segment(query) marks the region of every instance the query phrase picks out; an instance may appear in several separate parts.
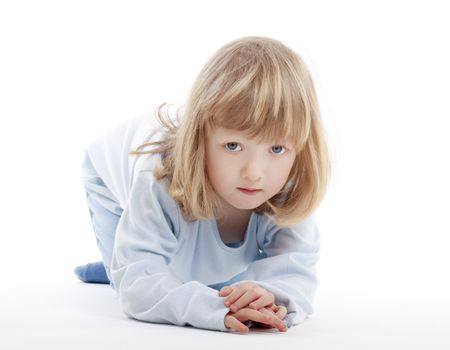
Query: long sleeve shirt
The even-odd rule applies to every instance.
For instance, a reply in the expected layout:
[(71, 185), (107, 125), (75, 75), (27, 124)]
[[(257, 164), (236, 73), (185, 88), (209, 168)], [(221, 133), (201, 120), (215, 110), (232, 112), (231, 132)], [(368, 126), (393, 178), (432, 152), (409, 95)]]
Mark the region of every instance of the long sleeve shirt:
[(227, 245), (222, 241), (215, 218), (190, 222), (184, 219), (179, 206), (169, 194), (166, 181), (156, 181), (152, 173), (156, 164), (161, 162), (160, 154), (137, 157), (128, 157), (128, 152), (144, 141), (160, 139), (161, 135), (154, 127), (149, 129), (149, 118), (137, 118), (112, 129), (88, 147), (87, 151), (98, 173), (116, 198), (118, 204), (123, 210), (116, 232), (110, 273), (124, 313), (128, 316), (142, 321), (180, 325), (189, 325), (200, 328), (227, 331), (224, 321), (225, 315), (231, 310), (224, 306), (224, 298), (219, 296), (219, 290), (226, 285), (233, 286), (243, 282), (253, 281), (275, 295), (275, 304), (287, 307), (287, 314), (284, 320), (288, 327), (299, 324), (313, 312), (313, 299), (318, 282), (315, 272), (319, 257), (320, 235), (313, 215), (299, 224), (286, 228), (277, 227), (266, 215), (252, 213), (243, 241), (238, 245)]

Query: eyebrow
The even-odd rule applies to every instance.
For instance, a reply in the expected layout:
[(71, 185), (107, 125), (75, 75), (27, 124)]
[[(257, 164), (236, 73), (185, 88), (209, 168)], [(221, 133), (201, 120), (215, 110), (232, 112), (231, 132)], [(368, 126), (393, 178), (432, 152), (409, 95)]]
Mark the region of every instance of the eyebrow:
[[(216, 141), (221, 142), (226, 142), (224, 141), (231, 142), (245, 142), (252, 139), (248, 137), (243, 137), (239, 135), (232, 135), (226, 136), (228, 135), (223, 135), (221, 136), (216, 136)], [(287, 141), (275, 142), (265, 142), (259, 144), (270, 146), (283, 146), (289, 148), (293, 148), (293, 143), (286, 140)]]
[[(225, 141), (225, 139), (231, 139), (235, 138), (236, 139), (231, 141), (239, 141), (243, 139), (248, 140), (252, 140), (252, 138), (251, 138), (245, 134), (245, 132), (237, 130), (228, 131), (227, 129), (223, 128), (219, 135), (214, 136), (221, 141)], [(286, 139), (287, 140), (280, 140), (272, 142), (264, 143), (262, 144), (269, 145), (281, 145), (290, 148), (294, 148), (294, 144), (293, 142)]]

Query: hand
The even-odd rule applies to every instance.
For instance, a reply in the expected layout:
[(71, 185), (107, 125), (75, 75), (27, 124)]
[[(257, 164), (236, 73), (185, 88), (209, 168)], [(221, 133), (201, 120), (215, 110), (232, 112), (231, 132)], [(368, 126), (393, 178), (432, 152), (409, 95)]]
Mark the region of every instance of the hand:
[(281, 319), (276, 316), (270, 308), (263, 308), (259, 310), (255, 310), (250, 308), (243, 308), (236, 313), (230, 312), (226, 315), (224, 319), (224, 323), (227, 328), (232, 329), (244, 334), (249, 332), (249, 328), (244, 322), (249, 323), (246, 321), (255, 321), (258, 326), (259, 324), (261, 328), (277, 328), (281, 332), (287, 332), (287, 327)]
[(232, 312), (237, 312), (242, 308), (247, 306), (252, 309), (258, 310), (267, 306), (273, 306), (275, 299), (274, 295), (255, 283), (251, 282), (245, 282), (232, 287), (226, 286), (221, 289), (219, 295), (225, 298), (224, 302), (225, 306), (229, 307)]
[[(286, 307), (282, 306), (273, 305), (272, 307), (266, 307), (259, 310), (260, 311), (267, 314), (271, 316), (275, 315), (278, 319), (282, 320), (286, 317), (287, 311)], [(272, 328), (272, 326), (263, 323), (255, 322), (252, 322), (253, 327), (258, 328), (263, 328), (265, 329)]]

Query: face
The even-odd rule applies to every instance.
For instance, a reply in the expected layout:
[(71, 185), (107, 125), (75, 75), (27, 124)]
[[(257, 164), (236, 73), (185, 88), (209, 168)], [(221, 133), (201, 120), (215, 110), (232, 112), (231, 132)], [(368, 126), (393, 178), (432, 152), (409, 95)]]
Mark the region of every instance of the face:
[(217, 127), (207, 136), (206, 145), (206, 165), (208, 177), (213, 188), (222, 200), (224, 207), (246, 210), (254, 209), (278, 193), (285, 184), (295, 159), (295, 151), (292, 143), (285, 140), (272, 144), (258, 143), (253, 139), (248, 137), (245, 132)]

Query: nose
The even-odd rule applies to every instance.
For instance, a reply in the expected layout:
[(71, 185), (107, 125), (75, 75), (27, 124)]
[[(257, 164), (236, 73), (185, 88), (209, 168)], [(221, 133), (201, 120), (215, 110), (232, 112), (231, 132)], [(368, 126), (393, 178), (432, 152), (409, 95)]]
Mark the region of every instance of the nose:
[(253, 184), (255, 184), (260, 180), (261, 180), (263, 173), (263, 167), (261, 163), (262, 162), (257, 159), (257, 157), (253, 157), (253, 158), (248, 160), (244, 165), (241, 170), (241, 174), (242, 178), (247, 180)]

